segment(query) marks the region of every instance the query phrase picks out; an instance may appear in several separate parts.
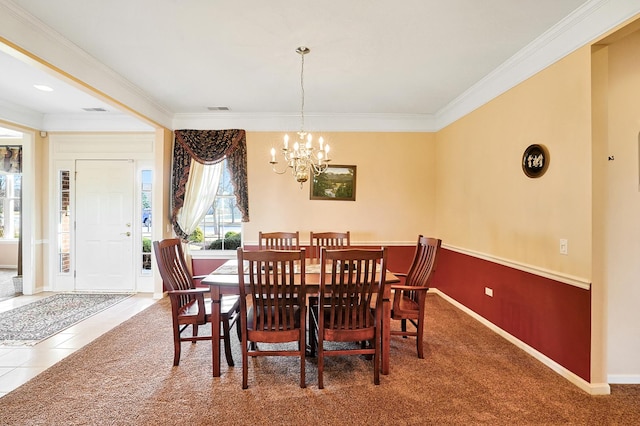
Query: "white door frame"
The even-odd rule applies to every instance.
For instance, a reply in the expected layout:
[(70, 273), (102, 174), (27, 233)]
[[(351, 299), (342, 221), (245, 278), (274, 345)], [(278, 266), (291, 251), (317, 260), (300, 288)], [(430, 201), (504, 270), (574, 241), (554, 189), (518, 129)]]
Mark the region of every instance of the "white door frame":
[[(75, 174), (75, 161), (92, 159), (101, 160), (134, 160), (136, 175), (143, 168), (153, 170), (155, 138), (155, 133), (144, 133), (82, 134), (49, 134), (49, 206), (48, 210), (49, 226), (49, 258), (45, 291), (74, 291), (73, 269), (75, 271), (75, 247), (72, 247), (71, 260), (71, 274), (58, 273), (58, 244), (57, 225), (59, 210), (59, 196), (59, 170), (67, 170)], [(143, 276), (139, 273), (138, 268), (134, 268), (136, 291), (152, 292), (154, 288), (154, 275)], [(141, 231), (141, 221), (134, 221), (134, 237), (139, 238)], [(160, 206), (154, 204), (152, 216), (160, 217)], [(139, 198), (140, 188), (135, 188), (134, 204)], [(70, 199), (72, 214), (75, 207), (74, 194)], [(75, 184), (72, 179), (71, 193), (75, 194)], [(70, 238), (75, 241), (75, 234)], [(134, 212), (138, 213), (137, 206)]]

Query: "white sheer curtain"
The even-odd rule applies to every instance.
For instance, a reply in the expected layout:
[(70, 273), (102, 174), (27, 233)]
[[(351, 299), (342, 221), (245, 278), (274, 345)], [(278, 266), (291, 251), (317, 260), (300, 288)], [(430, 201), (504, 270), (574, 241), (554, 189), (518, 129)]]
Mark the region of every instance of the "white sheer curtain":
[(191, 161), (189, 177), (185, 189), (184, 204), (177, 214), (177, 221), (183, 231), (189, 236), (195, 230), (200, 222), (204, 217), (215, 198), (222, 174), (222, 162), (211, 165), (204, 165), (192, 159)]

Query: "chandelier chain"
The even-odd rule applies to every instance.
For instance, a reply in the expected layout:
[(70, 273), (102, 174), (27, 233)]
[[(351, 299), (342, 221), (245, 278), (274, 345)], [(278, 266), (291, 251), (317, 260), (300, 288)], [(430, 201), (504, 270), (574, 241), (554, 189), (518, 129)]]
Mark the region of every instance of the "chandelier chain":
[(304, 78), (304, 60), (305, 54), (301, 52), (301, 74), (300, 78), (301, 90), (301, 121), (300, 132), (304, 134), (304, 111), (305, 101)]

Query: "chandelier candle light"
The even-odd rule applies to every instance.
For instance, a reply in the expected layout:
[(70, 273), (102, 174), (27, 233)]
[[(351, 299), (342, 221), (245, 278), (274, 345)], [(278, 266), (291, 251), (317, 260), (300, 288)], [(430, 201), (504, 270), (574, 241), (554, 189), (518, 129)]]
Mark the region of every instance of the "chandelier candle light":
[[(316, 176), (326, 171), (329, 161), (330, 163), (329, 154), (330, 148), (329, 144), (325, 144), (323, 138), (319, 136), (318, 143), (318, 148), (313, 146), (313, 138), (311, 134), (304, 131), (304, 55), (308, 54), (311, 50), (306, 47), (302, 46), (295, 50), (301, 57), (301, 122), (300, 131), (297, 132), (299, 138), (293, 143), (292, 148), (289, 148), (289, 136), (285, 135), (281, 151), (288, 168), (291, 168), (292, 173), (301, 188), (305, 182), (309, 179), (312, 173)], [(276, 159), (276, 149), (271, 147), (271, 159), (270, 163), (274, 172), (278, 174), (284, 174), (287, 170), (278, 171), (276, 167), (278, 163)]]

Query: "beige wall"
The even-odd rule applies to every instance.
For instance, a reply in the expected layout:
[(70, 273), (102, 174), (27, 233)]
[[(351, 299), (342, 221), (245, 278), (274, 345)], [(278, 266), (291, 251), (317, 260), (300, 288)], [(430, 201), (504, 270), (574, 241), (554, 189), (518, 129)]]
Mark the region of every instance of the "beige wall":
[(357, 165), (356, 201), (309, 200), (309, 182), (301, 189), (289, 172), (283, 175), (274, 174), (269, 163), (271, 146), (280, 147), (283, 134), (274, 132), (247, 132), (248, 170), (250, 210), (250, 222), (244, 226), (244, 244), (256, 243), (258, 231), (300, 231), (302, 242), (308, 241), (309, 231), (351, 231), (353, 243), (406, 243), (413, 244), (419, 232), (435, 236), (435, 136), (429, 133), (322, 133), (323, 138), (330, 144), (333, 165)]
[(606, 142), (608, 138), (607, 131), (608, 99), (608, 49), (595, 46), (592, 50), (592, 132), (593, 142), (592, 147), (593, 163), (592, 167), (593, 201), (592, 211), (593, 215), (592, 234), (593, 244), (592, 261), (591, 312), (592, 319), (591, 336), (592, 342), (591, 361), (591, 377), (593, 382), (607, 383), (606, 358), (606, 331), (607, 315), (606, 296), (607, 292), (606, 285), (606, 234), (607, 186), (606, 182), (608, 149)]
[(171, 188), (171, 173), (173, 137), (173, 132), (164, 128), (156, 130), (154, 152), (154, 160), (157, 171), (154, 176), (155, 181), (154, 188), (160, 188), (160, 191), (154, 191), (154, 195), (153, 205), (161, 205), (162, 215), (161, 229), (161, 238), (172, 238), (173, 236), (170, 224), (171, 212), (171, 202), (170, 198)]
[(628, 380), (620, 377), (640, 376), (640, 365), (637, 360), (640, 353), (640, 335), (637, 331), (637, 326), (640, 322), (640, 311), (638, 307), (640, 299), (640, 194), (639, 169), (640, 95), (640, 30), (608, 45), (608, 68), (602, 71), (605, 78), (608, 112), (603, 127), (607, 138), (603, 142), (607, 156), (614, 156), (614, 161), (599, 160), (607, 163), (604, 173), (606, 193), (605, 218), (603, 230), (605, 265), (604, 275), (607, 286), (607, 371), (613, 383)]
[[(36, 132), (34, 135), (35, 177), (34, 175), (35, 191), (35, 195), (34, 206), (36, 211), (43, 212), (49, 211), (47, 177), (49, 176), (48, 151), (48, 137), (41, 137), (40, 132)], [(49, 250), (48, 239), (49, 223), (47, 215), (43, 214), (41, 215), (36, 215), (36, 222), (34, 225), (34, 237), (37, 242), (41, 242), (36, 244), (34, 252), (36, 269), (34, 272), (34, 292), (41, 292), (45, 286), (45, 278), (48, 272), (46, 265), (49, 265)]]
[(18, 241), (17, 240), (13, 241), (8, 241), (0, 243), (0, 267), (5, 268), (16, 268), (18, 260)]
[[(591, 192), (590, 49), (582, 48), (437, 133), (437, 229), (444, 243), (555, 273), (589, 280), (591, 275)], [(527, 178), (522, 171), (522, 154), (529, 144), (543, 144), (549, 149), (550, 165), (546, 174), (538, 179)], [(559, 239), (568, 239), (568, 255), (559, 254)]]

